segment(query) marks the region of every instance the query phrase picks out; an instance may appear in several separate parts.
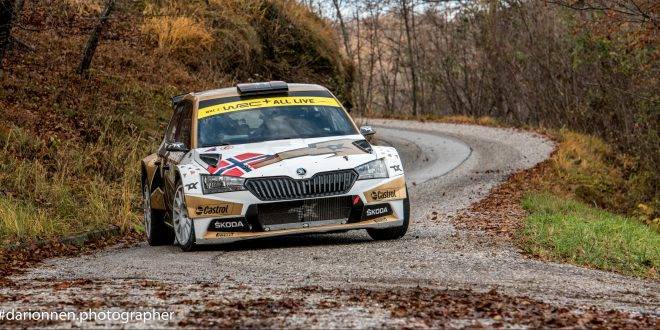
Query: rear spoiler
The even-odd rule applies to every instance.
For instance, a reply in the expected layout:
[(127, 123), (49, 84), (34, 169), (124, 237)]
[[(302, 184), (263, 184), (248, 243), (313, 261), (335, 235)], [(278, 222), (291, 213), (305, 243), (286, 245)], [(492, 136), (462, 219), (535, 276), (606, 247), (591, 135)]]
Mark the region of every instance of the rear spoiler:
[[(268, 82), (244, 83), (240, 83), (236, 85), (238, 92), (241, 96), (252, 96), (256, 95), (279, 94), (287, 93), (289, 91), (288, 84), (283, 81), (270, 81)], [(186, 93), (172, 97), (172, 107), (176, 107), (177, 104), (182, 101), (185, 96), (190, 93)]]
[(241, 83), (236, 85), (238, 92), (241, 96), (263, 95), (270, 94), (278, 94), (287, 93), (289, 89), (287, 83), (283, 81), (271, 81), (269, 82), (245, 83)]

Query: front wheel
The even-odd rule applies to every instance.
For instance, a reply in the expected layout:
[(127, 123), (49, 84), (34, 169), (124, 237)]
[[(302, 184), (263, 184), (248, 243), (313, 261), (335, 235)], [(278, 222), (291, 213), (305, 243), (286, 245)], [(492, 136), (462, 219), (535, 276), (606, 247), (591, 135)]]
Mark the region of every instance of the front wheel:
[(153, 210), (151, 203), (151, 195), (149, 186), (146, 182), (143, 186), (143, 213), (144, 211), (143, 223), (148, 244), (154, 246), (171, 244), (174, 240), (174, 236), (171, 229), (165, 224), (165, 212), (161, 210)]
[(389, 240), (398, 239), (404, 236), (409, 226), (410, 210), (410, 206), (409, 199), (407, 196), (403, 201), (404, 210), (404, 214), (403, 221), (402, 225), (396, 227), (381, 229), (367, 229), (367, 232), (372, 239), (377, 240)]
[(172, 213), (173, 226), (177, 242), (178, 242), (182, 250), (187, 252), (195, 249), (195, 233), (192, 219), (189, 218), (185, 201), (185, 199), (181, 182), (177, 182), (176, 188), (173, 200)]

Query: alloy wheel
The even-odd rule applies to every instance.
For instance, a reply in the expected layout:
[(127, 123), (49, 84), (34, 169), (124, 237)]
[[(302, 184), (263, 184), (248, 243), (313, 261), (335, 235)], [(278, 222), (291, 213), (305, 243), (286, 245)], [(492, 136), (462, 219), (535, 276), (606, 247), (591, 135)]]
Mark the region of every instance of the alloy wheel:
[(183, 193), (183, 187), (180, 185), (175, 194), (172, 212), (173, 214), (173, 221), (177, 242), (181, 245), (186, 245), (190, 239), (192, 228), (192, 220), (188, 217), (187, 208), (186, 209)]

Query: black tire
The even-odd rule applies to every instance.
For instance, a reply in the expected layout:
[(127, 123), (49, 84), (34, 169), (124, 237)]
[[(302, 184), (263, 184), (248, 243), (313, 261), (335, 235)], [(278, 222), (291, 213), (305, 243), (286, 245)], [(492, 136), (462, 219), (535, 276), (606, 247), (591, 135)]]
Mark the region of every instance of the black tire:
[[(410, 206), (409, 199), (407, 196), (403, 201), (404, 213), (403, 224), (397, 227), (394, 227), (382, 229), (367, 229), (367, 232), (372, 239), (377, 240), (391, 240), (398, 239), (404, 236), (408, 229), (409, 225), (410, 211)], [(407, 188), (406, 191), (407, 194)]]
[[(174, 240), (174, 234), (170, 227), (167, 226), (165, 222), (165, 211), (161, 210), (154, 210), (151, 206), (149, 193), (150, 191), (149, 187), (145, 183), (142, 188), (143, 194), (143, 209), (144, 213), (143, 223), (147, 241), (150, 246), (171, 245)], [(148, 225), (147, 223), (147, 216), (151, 217)]]
[[(177, 180), (173, 199), (172, 212), (172, 218), (175, 235), (177, 238), (178, 243), (183, 252), (187, 252), (194, 251), (196, 247), (195, 241), (196, 241), (194, 224), (192, 220), (187, 217), (187, 210), (185, 206), (185, 197), (183, 193), (183, 187), (181, 181)], [(190, 228), (188, 234), (182, 237), (178, 237), (181, 233), (177, 231), (179, 227), (179, 223), (176, 221), (189, 221)], [(176, 215), (177, 210), (183, 214), (185, 214), (185, 219), (178, 218)], [(181, 203), (180, 206), (176, 204)], [(186, 240), (182, 242), (183, 238)]]

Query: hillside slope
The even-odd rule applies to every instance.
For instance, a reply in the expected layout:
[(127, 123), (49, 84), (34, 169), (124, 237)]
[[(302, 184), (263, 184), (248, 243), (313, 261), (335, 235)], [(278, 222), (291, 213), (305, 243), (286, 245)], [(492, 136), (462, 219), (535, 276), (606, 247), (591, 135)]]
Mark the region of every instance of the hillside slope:
[(230, 85), (238, 81), (281, 79), (289, 81), (322, 83), (333, 90), (346, 102), (350, 103), (351, 67), (340, 55), (332, 30), (320, 19), (294, 1), (268, 0), (245, 2), (235, 0), (183, 1), (166, 2), (153, 0), (135, 1), (119, 0), (103, 33), (88, 76), (79, 76), (75, 72), (90, 32), (97, 23), (104, 2), (97, 0), (69, 0), (56, 2), (41, 0), (27, 2), (11, 34), (34, 51), (16, 44), (4, 58), (5, 75), (1, 82), (0, 99), (0, 242), (64, 235), (115, 224), (124, 230), (138, 228), (140, 214), (138, 172), (138, 160), (153, 150), (170, 115), (169, 100), (172, 95)]

